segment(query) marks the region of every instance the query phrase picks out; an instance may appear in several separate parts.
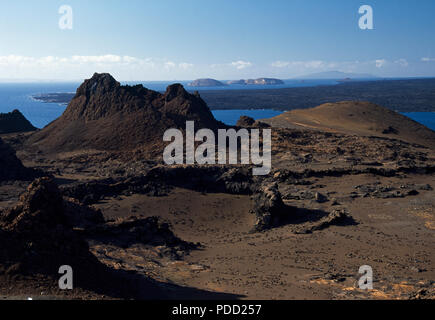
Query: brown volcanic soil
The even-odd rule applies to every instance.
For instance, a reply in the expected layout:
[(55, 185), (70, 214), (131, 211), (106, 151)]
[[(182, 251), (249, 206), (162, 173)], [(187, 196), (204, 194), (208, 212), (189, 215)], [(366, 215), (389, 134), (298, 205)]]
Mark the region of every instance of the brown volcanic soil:
[[(80, 252), (106, 270), (101, 276), (113, 284), (110, 288), (81, 285), (71, 292), (60, 292), (44, 274), (31, 274), (29, 279), (9, 277), (0, 288), (0, 297), (82, 299), (128, 298), (259, 299), (435, 299), (435, 148), (419, 140), (425, 130), (404, 131), (410, 123), (375, 106), (371, 107), (376, 119), (385, 119), (387, 127), (373, 120), (373, 131), (363, 123), (345, 121), (349, 115), (334, 114), (342, 120), (325, 128), (300, 126), (296, 129), (281, 119), (278, 127), (272, 127), (272, 173), (263, 177), (252, 177), (250, 167), (219, 166), (163, 166), (144, 153), (142, 158), (121, 159), (112, 150), (108, 139), (91, 140), (91, 133), (106, 134), (122, 149), (137, 148), (136, 143), (160, 143), (162, 133), (141, 126), (135, 135), (134, 117), (156, 116), (156, 129), (168, 125), (184, 125), (186, 117), (179, 116), (199, 98), (184, 94), (179, 86), (171, 87), (164, 96), (139, 87), (122, 87), (106, 75), (97, 75), (79, 89), (75, 100), (62, 117), (23, 143), (26, 137), (9, 135), (2, 138), (13, 145), (25, 166), (43, 170), (54, 177), (68, 209), (63, 214), (75, 217), (71, 235), (77, 241), (86, 240), (88, 249)], [(0, 210), (15, 221), (11, 209), (26, 186), (21, 183), (11, 182), (0, 186)], [(374, 290), (364, 291), (358, 289), (359, 269), (363, 264), (372, 266), (374, 274)], [(132, 131), (122, 136), (105, 126), (122, 125), (121, 114)], [(86, 218), (88, 214), (95, 215), (99, 208), (105, 221), (96, 223)], [(126, 109), (119, 110), (109, 101), (117, 101), (121, 95)], [(0, 232), (16, 232), (8, 223), (1, 225)], [(25, 221), (31, 221), (32, 210), (24, 210)], [(204, 112), (192, 112), (202, 119), (209, 119)], [(157, 117), (166, 108), (177, 110)], [(243, 126), (259, 125), (249, 121), (238, 123)], [(75, 138), (72, 133), (82, 129), (84, 133)], [(39, 239), (37, 231), (31, 228), (31, 236)], [(382, 128), (391, 133), (378, 133)], [(70, 232), (71, 227), (61, 225)]]
[(383, 107), (367, 102), (344, 101), (336, 103), (327, 103), (311, 109), (299, 109), (290, 111), (273, 118), (264, 121), (277, 127), (312, 129), (330, 132), (338, 132), (357, 135), (387, 137), (394, 139), (400, 139), (412, 143), (420, 144), (435, 148), (435, 132), (416, 122), (402, 115)]
[[(393, 299), (434, 298), (435, 254), (434, 150), (390, 139), (287, 129), (273, 129), (273, 173), (249, 184), (276, 182), (290, 218), (268, 230), (253, 233), (255, 220), (253, 195), (236, 192), (237, 185), (251, 178), (230, 176), (228, 192), (205, 191), (202, 179), (212, 186), (219, 185), (210, 179), (216, 171), (218, 176), (230, 169), (209, 170), (187, 166), (171, 168), (159, 166), (153, 169), (154, 163), (144, 160), (125, 163), (104, 153), (66, 153), (55, 155), (33, 154), (25, 149), (18, 152), (26, 165), (47, 170), (55, 175), (63, 190), (78, 190), (77, 183), (82, 184), (85, 192), (102, 195), (85, 199), (101, 210), (106, 219), (159, 216), (170, 224), (176, 236), (186, 241), (201, 243), (202, 248), (186, 254), (182, 252), (167, 256), (165, 247), (152, 247), (136, 244), (126, 247), (88, 237), (90, 251), (107, 267), (121, 272), (128, 271), (157, 281), (156, 290), (164, 298), (188, 297), (193, 298), (318, 299)], [(368, 292), (357, 290), (358, 268), (365, 264), (372, 266), (375, 278), (375, 289)], [(51, 298), (102, 298), (102, 294), (97, 294), (78, 288), (71, 293), (47, 291)], [(346, 210), (352, 220), (342, 223), (323, 223), (328, 215), (335, 210)], [(151, 193), (149, 188), (138, 188), (134, 179), (143, 179), (142, 185), (149, 186), (152, 180), (168, 183), (168, 187), (158, 186)], [(17, 281), (17, 291), (3, 291), (4, 295), (25, 294)], [(0, 207), (8, 205), (8, 196), (3, 193)], [(43, 288), (46, 286), (42, 280), (35, 282)], [(106, 294), (105, 298), (120, 297)], [(7, 186), (10, 190), (21, 186)], [(107, 182), (108, 176), (116, 180)]]

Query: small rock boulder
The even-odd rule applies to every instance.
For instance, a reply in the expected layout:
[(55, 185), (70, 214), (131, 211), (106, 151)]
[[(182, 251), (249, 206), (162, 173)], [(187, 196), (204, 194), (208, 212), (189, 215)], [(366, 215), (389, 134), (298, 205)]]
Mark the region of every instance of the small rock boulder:
[(276, 183), (261, 185), (256, 191), (253, 196), (254, 203), (254, 207), (253, 211), (256, 216), (255, 231), (262, 231), (270, 228), (276, 225), (279, 221), (286, 210), (286, 206), (283, 202), (281, 195), (278, 189), (278, 184)]

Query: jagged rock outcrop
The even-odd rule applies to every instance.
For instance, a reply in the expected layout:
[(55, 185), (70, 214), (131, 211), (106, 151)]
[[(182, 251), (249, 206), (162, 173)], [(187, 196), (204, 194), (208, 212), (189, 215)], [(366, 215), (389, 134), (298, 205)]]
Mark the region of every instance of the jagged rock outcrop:
[(162, 247), (162, 253), (177, 259), (201, 245), (184, 241), (175, 236), (167, 223), (162, 222), (156, 217), (152, 217), (141, 219), (134, 217), (109, 222), (105, 221), (100, 211), (83, 205), (75, 200), (63, 197), (56, 183), (50, 178), (45, 177), (37, 179), (28, 186), (27, 190), (20, 198), (20, 202), (17, 206), (0, 212), (0, 274), (15, 275), (30, 275), (41, 274), (51, 276), (57, 275), (59, 267), (63, 265), (68, 265), (72, 267), (79, 283), (83, 284), (91, 277), (104, 268), (90, 252), (88, 245), (82, 235), (99, 242), (111, 244), (124, 248), (136, 243), (145, 245)]
[(29, 185), (28, 189), (20, 198), (20, 204), (0, 214), (0, 271), (9, 274), (32, 274), (57, 275), (59, 267), (63, 265), (71, 265), (78, 278), (85, 276), (85, 272), (90, 272), (89, 268), (95, 268), (99, 264), (95, 257), (89, 252), (88, 244), (83, 239), (73, 232), (72, 226), (70, 225), (62, 197), (57, 186), (51, 178), (39, 178)]
[(22, 163), (16, 156), (15, 152), (8, 144), (4, 143), (2, 139), (0, 139), (0, 181), (16, 180), (31, 179), (36, 173), (32, 170), (24, 167)]
[(241, 127), (249, 127), (254, 125), (255, 121), (256, 120), (251, 117), (245, 116), (241, 116), (237, 122), (236, 126)]
[(153, 168), (145, 175), (134, 177), (111, 179), (113, 178), (84, 182), (85, 183), (78, 182), (63, 186), (61, 190), (64, 196), (72, 198), (77, 200), (84, 204), (92, 204), (97, 202), (105, 197), (111, 197), (119, 195), (129, 195), (134, 193), (141, 194), (146, 194), (154, 197), (167, 195), (174, 186), (190, 189), (202, 192), (211, 192), (237, 194), (251, 194), (256, 187), (257, 183), (256, 179), (252, 174), (252, 169), (248, 167), (234, 167), (215, 165), (196, 166), (194, 165), (179, 165), (177, 166), (157, 166)]
[(11, 112), (7, 113), (0, 113), (0, 134), (12, 133), (23, 132), (27, 132), (37, 130), (24, 116), (19, 110), (16, 109)]
[(256, 120), (250, 117), (246, 116), (241, 116), (236, 124), (237, 127), (252, 128), (266, 128), (270, 127), (270, 125), (260, 121), (256, 121)]
[(187, 120), (195, 121), (195, 129), (204, 128), (215, 129), (224, 124), (215, 120), (210, 110), (198, 94), (189, 94), (180, 83), (169, 86), (164, 94), (144, 88), (142, 85), (130, 86), (122, 86), (110, 74), (96, 74), (92, 78), (87, 80), (78, 88), (75, 96), (69, 104), (63, 115), (43, 129), (32, 136), (27, 143), (35, 144), (43, 150), (52, 152), (85, 149), (91, 149), (115, 151), (136, 150), (162, 150), (163, 143), (162, 138), (165, 131), (171, 128), (184, 129)]
[(252, 168), (240, 166), (236, 167), (217, 165), (180, 165), (176, 166), (157, 166), (150, 170), (146, 177), (151, 181), (164, 181), (165, 184), (185, 188), (202, 192), (211, 192), (237, 194), (251, 194), (256, 187), (257, 183), (256, 179), (252, 174)]
[(169, 224), (161, 221), (160, 217), (150, 217), (141, 219), (131, 215), (131, 217), (119, 219), (102, 224), (96, 225), (92, 228), (86, 230), (87, 237), (95, 239), (100, 242), (117, 246), (123, 248), (127, 248), (135, 244), (142, 244), (155, 247), (159, 247), (161, 254), (175, 259), (179, 259), (192, 250), (197, 249), (202, 245), (184, 241), (177, 237), (172, 231)]
[(258, 188), (253, 196), (254, 201), (254, 205), (253, 212), (256, 217), (256, 221), (254, 229), (257, 231), (262, 231), (270, 228), (276, 225), (282, 217), (282, 216), (286, 211), (286, 207), (283, 201), (280, 193), (278, 187), (278, 183), (272, 183), (268, 184), (263, 184)]

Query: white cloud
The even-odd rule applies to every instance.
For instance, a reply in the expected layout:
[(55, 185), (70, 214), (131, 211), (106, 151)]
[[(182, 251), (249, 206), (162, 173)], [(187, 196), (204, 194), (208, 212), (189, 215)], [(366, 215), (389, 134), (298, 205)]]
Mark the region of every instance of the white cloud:
[(157, 58), (141, 58), (125, 55), (105, 54), (107, 55), (76, 55), (63, 57), (53, 56), (36, 57), (16, 55), (10, 55), (0, 56), (0, 78), (18, 79), (23, 78), (58, 79), (81, 79), (87, 77), (95, 72), (109, 72), (120, 79), (133, 80), (147, 80), (175, 78), (189, 78), (189, 72), (194, 65), (187, 62), (176, 62), (165, 59)]
[(182, 62), (181, 64), (180, 62), (178, 66), (180, 66), (178, 67), (184, 70), (186, 70), (192, 68), (194, 65), (190, 63)]
[(122, 61), (126, 63), (139, 63), (142, 61), (139, 59), (134, 57), (128, 56), (123, 56)]
[(26, 63), (33, 63), (37, 60), (35, 58), (22, 56), (14, 55), (10, 55), (6, 56), (0, 56), (0, 65), (6, 66), (9, 65), (20, 65)]
[(252, 64), (253, 63), (249, 62), (246, 61), (240, 60), (236, 61), (231, 63), (232, 66), (236, 67), (236, 69), (241, 70), (252, 66)]
[(122, 61), (122, 57), (116, 55), (112, 55), (108, 54), (110, 55), (94, 56), (72, 56), (72, 58), (71, 58), (73, 62), (86, 63), (118, 63)]
[(310, 61), (305, 63), (304, 66), (304, 67), (312, 69), (316, 69), (321, 68), (325, 66), (325, 63), (322, 61), (318, 60), (316, 61)]
[(164, 63), (164, 68), (168, 70), (176, 67), (176, 64), (175, 63), (171, 61), (168, 61)]
[(86, 56), (76, 55), (69, 57), (57, 57), (53, 56), (39, 57), (40, 58), (14, 55), (4, 56), (0, 56), (0, 66), (38, 66), (42, 65), (47, 66), (59, 66), (60, 64), (67, 65), (87, 65), (91, 66), (96, 65), (119, 66), (137, 65), (154, 68), (157, 67), (168, 69), (178, 68), (185, 70), (194, 66), (191, 64), (186, 62), (178, 63), (178, 64), (172, 61), (167, 61), (160, 59), (145, 58), (145, 59), (129, 56), (123, 56), (108, 54), (107, 55), (93, 56)]
[(300, 67), (310, 69), (317, 69), (329, 67), (333, 67), (336, 65), (333, 63), (327, 63), (323, 61), (319, 60), (313, 60), (309, 61), (276, 61), (271, 64), (272, 67), (281, 68), (289, 68)]
[(403, 59), (399, 59), (394, 62), (397, 64), (398, 64), (403, 67), (408, 67), (409, 64), (407, 60), (402, 58)]
[(136, 63), (141, 60), (133, 57), (125, 56), (123, 57), (115, 55), (88, 56), (82, 56), (76, 55), (69, 57), (57, 57), (53, 56), (39, 57), (32, 57), (12, 55), (6, 56), (0, 56), (0, 64), (5, 65), (17, 65), (30, 64), (39, 65), (37, 64), (47, 65), (61, 63), (81, 63), (85, 64), (94, 63)]
[(376, 66), (377, 68), (381, 68), (388, 62), (384, 59), (378, 59), (376, 60), (375, 61)]
[(424, 57), (420, 59), (422, 60), (420, 61), (425, 62), (434, 62), (435, 60), (435, 58)]
[(276, 61), (271, 64), (272, 67), (280, 68), (284, 68), (289, 66), (290, 64), (290, 62), (284, 61)]

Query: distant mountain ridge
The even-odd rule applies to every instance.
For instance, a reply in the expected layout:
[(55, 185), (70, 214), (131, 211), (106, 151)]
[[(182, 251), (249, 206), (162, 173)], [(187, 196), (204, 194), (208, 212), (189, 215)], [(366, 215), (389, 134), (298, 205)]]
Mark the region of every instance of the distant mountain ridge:
[(337, 71), (328, 71), (326, 72), (322, 72), (310, 74), (302, 76), (296, 77), (293, 79), (344, 79), (348, 78), (353, 79), (379, 79), (379, 77), (370, 74), (358, 73), (349, 73)]
[(283, 85), (284, 81), (274, 78), (264, 78), (250, 79), (230, 80), (225, 83), (221, 81), (215, 79), (207, 78), (203, 78), (201, 79), (197, 79), (188, 84), (188, 86), (193, 87), (218, 87), (230, 85)]
[(226, 82), (230, 85), (234, 84), (245, 85), (283, 85), (284, 83), (282, 80), (274, 78), (259, 78), (257, 79), (250, 79), (244, 80), (245, 79), (238, 80), (234, 80)]

